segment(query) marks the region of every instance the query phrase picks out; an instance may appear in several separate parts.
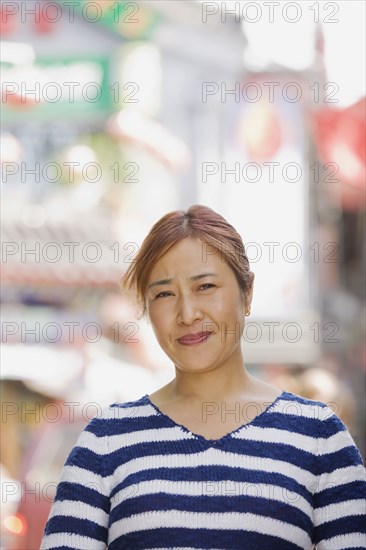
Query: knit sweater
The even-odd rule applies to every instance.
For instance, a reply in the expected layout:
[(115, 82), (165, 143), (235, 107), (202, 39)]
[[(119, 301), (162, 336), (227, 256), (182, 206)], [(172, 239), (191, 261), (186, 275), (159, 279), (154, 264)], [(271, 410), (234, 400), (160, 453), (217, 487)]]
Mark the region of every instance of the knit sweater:
[(223, 549), (227, 550), (366, 549), (366, 486), (365, 469), (359, 450), (344, 423), (326, 404), (283, 391), (277, 398), (250, 421), (217, 440), (210, 440), (189, 430), (166, 415), (145, 395), (137, 400), (123, 403), (115, 403), (103, 408), (86, 426), (79, 436), (64, 465), (42, 540), (41, 549), (131, 550), (136, 549)]

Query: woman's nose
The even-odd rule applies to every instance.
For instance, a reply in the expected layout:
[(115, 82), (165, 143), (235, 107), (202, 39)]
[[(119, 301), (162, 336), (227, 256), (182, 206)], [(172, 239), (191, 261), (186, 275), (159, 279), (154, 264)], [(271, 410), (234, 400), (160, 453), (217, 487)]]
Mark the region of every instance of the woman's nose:
[(185, 297), (181, 299), (178, 303), (178, 313), (177, 317), (179, 322), (186, 324), (191, 324), (197, 320), (202, 319), (202, 314), (201, 310), (198, 305), (198, 304), (194, 299)]

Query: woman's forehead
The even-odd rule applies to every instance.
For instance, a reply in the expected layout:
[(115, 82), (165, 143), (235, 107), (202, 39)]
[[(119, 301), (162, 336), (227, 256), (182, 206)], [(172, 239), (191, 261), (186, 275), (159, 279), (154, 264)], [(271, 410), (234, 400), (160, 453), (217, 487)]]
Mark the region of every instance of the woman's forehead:
[(177, 265), (178, 263), (180, 267), (189, 267), (195, 265), (204, 265), (215, 264), (218, 262), (223, 263), (226, 261), (222, 257), (217, 249), (213, 245), (201, 241), (197, 239), (190, 239), (186, 238), (177, 243), (172, 247), (155, 262), (153, 269), (165, 268), (163, 266)]
[(180, 247), (169, 251), (156, 262), (151, 271), (148, 280), (148, 286), (157, 280), (169, 280), (177, 277), (194, 281), (203, 278), (203, 276), (221, 276), (228, 275), (231, 271), (230, 266), (224, 261), (222, 261), (221, 257), (217, 250), (203, 250), (200, 243), (193, 249)]

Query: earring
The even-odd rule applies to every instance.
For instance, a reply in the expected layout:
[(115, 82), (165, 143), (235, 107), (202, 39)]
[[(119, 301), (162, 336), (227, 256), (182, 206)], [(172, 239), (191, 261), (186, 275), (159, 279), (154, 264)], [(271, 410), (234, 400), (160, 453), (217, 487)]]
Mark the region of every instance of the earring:
[(248, 309), (245, 313), (245, 316), (249, 316), (251, 311), (249, 307)]

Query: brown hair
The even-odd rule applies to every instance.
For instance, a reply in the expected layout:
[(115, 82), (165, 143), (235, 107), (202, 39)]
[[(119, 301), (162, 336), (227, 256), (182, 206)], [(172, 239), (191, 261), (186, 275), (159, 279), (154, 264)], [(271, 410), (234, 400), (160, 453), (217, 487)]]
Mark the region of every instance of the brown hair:
[(137, 299), (137, 303), (143, 307), (142, 315), (146, 315), (146, 306), (145, 295), (148, 279), (154, 265), (170, 248), (185, 238), (195, 238), (206, 244), (210, 245), (217, 251), (221, 252), (223, 260), (228, 263), (235, 275), (242, 293), (250, 288), (251, 282), (249, 261), (247, 257), (242, 239), (238, 232), (219, 214), (207, 206), (197, 204), (190, 207), (187, 211), (177, 210), (166, 214), (155, 223), (143, 242), (137, 254), (121, 280), (120, 288), (133, 294)]

